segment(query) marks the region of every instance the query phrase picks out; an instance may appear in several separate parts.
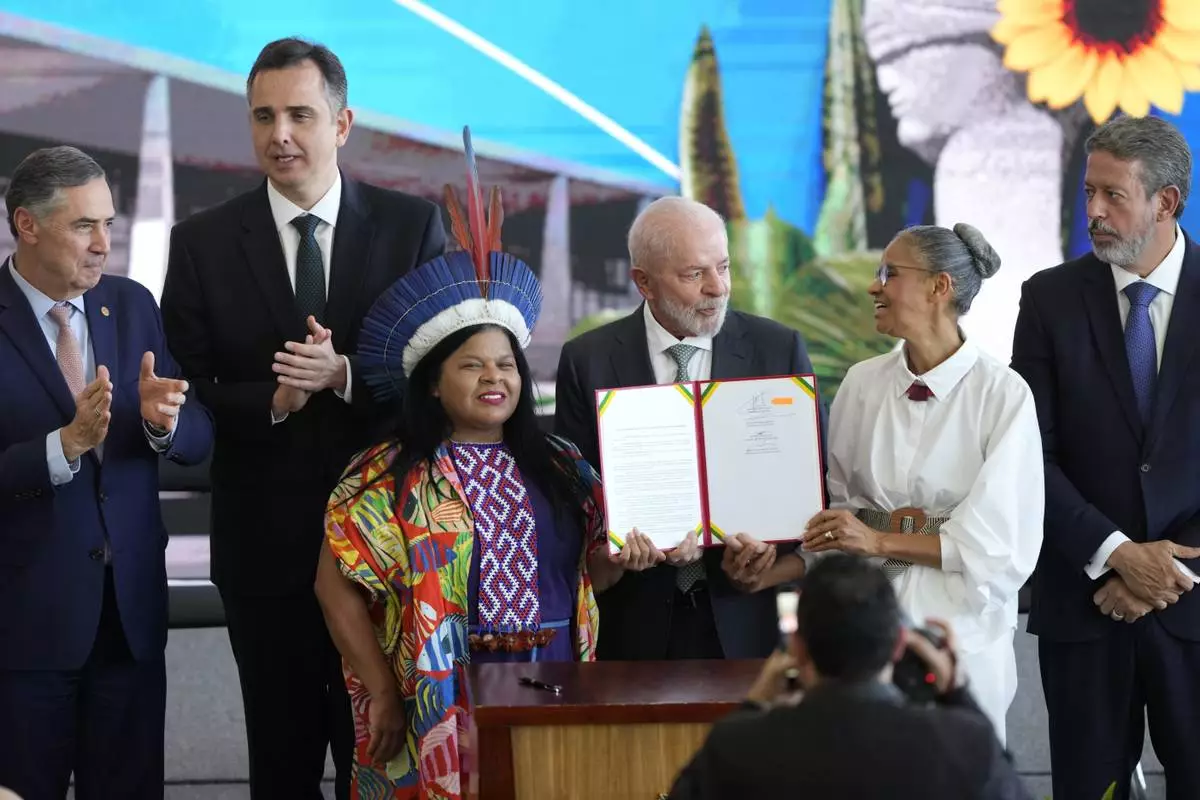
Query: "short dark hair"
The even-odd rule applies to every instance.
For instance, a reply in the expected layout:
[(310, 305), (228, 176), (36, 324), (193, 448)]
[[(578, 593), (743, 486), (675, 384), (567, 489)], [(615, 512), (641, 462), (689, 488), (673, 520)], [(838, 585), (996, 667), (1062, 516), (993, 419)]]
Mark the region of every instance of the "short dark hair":
[(339, 58), (328, 48), (321, 44), (297, 37), (288, 37), (268, 43), (260, 52), (249, 73), (246, 84), (246, 93), (249, 100), (254, 79), (263, 71), (285, 69), (310, 61), (316, 65), (323, 78), (332, 111), (336, 114), (346, 108), (348, 103), (348, 82), (344, 68)]
[(66, 189), (82, 186), (98, 178), (105, 178), (105, 171), (93, 158), (77, 148), (69, 146), (57, 146), (37, 150), (29, 154), (17, 167), (10, 180), (5, 197), (9, 228), (14, 239), (18, 238), (14, 217), (17, 208), (24, 208), (36, 218), (42, 218), (61, 202), (61, 192)]
[(1182, 216), (1190, 191), (1192, 171), (1192, 155), (1187, 141), (1177, 128), (1159, 117), (1136, 117), (1120, 115), (1098, 127), (1085, 141), (1085, 151), (1089, 154), (1097, 150), (1108, 153), (1121, 161), (1135, 162), (1139, 165), (1140, 177), (1148, 197), (1168, 186), (1176, 186), (1180, 193), (1180, 200), (1175, 212), (1176, 220)]
[(861, 557), (838, 553), (819, 559), (805, 575), (797, 606), (797, 635), (804, 643), (818, 673), (823, 678), (846, 681), (860, 681), (874, 678), (891, 662), (901, 629), (901, 614), (897, 598), (889, 580), (881, 569)]

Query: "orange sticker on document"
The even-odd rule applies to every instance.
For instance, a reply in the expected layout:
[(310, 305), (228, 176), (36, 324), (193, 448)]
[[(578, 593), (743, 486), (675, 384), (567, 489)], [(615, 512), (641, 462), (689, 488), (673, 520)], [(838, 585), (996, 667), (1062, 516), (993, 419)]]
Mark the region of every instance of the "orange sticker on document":
[(781, 396), (772, 398), (771, 403), (773, 405), (792, 405), (794, 402), (794, 398), (785, 396)]

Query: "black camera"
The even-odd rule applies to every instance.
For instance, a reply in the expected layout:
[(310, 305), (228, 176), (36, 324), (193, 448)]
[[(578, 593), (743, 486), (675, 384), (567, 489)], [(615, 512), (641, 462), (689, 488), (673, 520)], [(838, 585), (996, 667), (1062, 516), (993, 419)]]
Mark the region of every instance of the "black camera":
[[(893, 684), (902, 691), (912, 703), (926, 705), (935, 703), (939, 693), (935, 675), (930, 667), (910, 648), (906, 647), (902, 656), (893, 666)], [(944, 649), (947, 643), (945, 636), (936, 631), (925, 628), (908, 627), (908, 636), (920, 636), (926, 639), (938, 650)]]

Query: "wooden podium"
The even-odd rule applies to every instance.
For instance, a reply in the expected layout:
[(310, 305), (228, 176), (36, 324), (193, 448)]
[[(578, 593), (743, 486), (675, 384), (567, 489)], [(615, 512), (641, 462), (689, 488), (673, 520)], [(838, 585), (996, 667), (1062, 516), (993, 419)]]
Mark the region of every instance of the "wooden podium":
[[(471, 797), (481, 800), (654, 800), (669, 790), (676, 775), (702, 743), (712, 723), (729, 713), (743, 700), (762, 667), (762, 661), (675, 661), (507, 664), (475, 664), (467, 670), (474, 708), (475, 768), (471, 778)], [(560, 694), (520, 684), (522, 676), (562, 687)]]

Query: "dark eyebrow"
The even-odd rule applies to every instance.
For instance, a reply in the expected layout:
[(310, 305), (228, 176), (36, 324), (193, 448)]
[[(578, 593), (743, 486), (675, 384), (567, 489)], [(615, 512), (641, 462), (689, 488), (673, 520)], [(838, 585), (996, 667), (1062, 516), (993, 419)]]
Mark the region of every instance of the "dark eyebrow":
[[(284, 111), (291, 112), (303, 111), (306, 112), (314, 112), (314, 107), (303, 105), (298, 106), (287, 106)], [(252, 113), (257, 114), (265, 112), (266, 113), (273, 113), (273, 109), (268, 106), (259, 106), (252, 109)]]
[(102, 220), (97, 218), (83, 217), (72, 220), (71, 225), (77, 225), (85, 223), (90, 224), (95, 224), (101, 222), (111, 222), (116, 218), (111, 216)]

